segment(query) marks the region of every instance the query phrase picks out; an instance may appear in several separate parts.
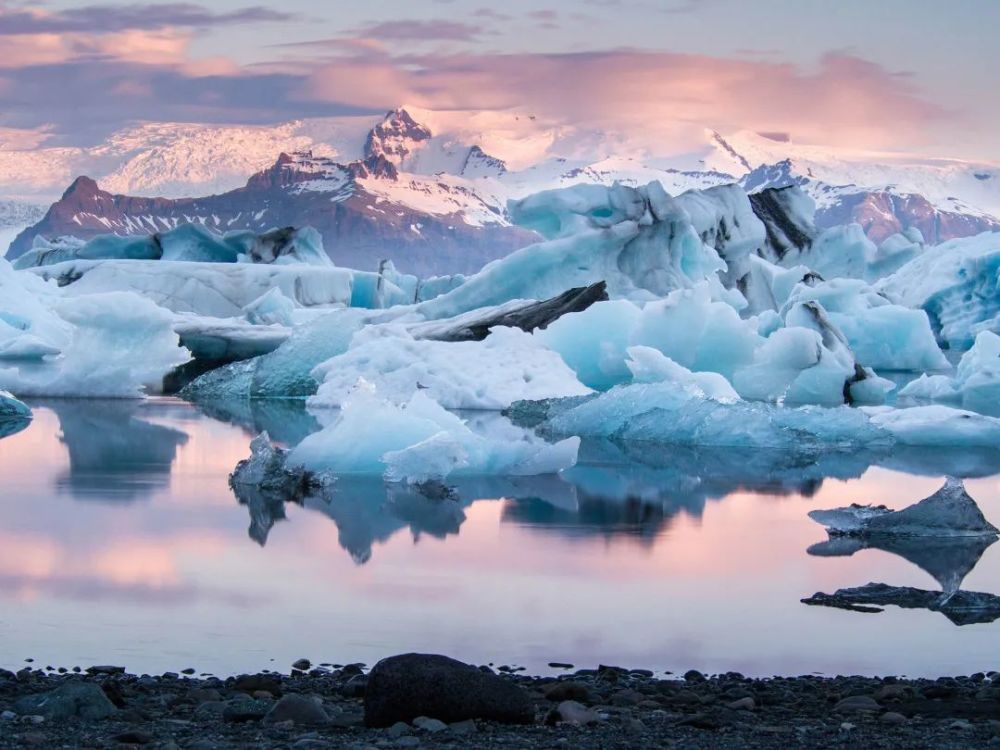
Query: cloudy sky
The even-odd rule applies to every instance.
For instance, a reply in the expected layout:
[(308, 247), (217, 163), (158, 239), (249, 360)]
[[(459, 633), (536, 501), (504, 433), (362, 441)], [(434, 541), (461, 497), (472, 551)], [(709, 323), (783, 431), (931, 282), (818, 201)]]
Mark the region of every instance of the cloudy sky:
[(993, 76), (1000, 53), (991, 37), (1000, 24), (1000, 3), (971, 0), (761, 0), (550, 0), (546, 3), (513, 0), (487, 5), (481, 0), (337, 0), (323, 4), (305, 0), (256, 5), (234, 0), (158, 3), (0, 0), (0, 147), (93, 143), (121, 126), (139, 121), (275, 123), (298, 117), (378, 113), (404, 102), (433, 109), (527, 109), (547, 119), (629, 131), (639, 130), (682, 146), (705, 128), (788, 132), (796, 141), (1000, 161), (1000, 142), (993, 124), (1000, 115)]

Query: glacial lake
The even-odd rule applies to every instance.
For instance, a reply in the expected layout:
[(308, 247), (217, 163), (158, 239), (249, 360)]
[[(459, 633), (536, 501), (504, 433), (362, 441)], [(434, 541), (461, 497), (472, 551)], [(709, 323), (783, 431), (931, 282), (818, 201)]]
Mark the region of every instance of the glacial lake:
[[(277, 403), (206, 412), (179, 400), (152, 399), (144, 401), (34, 401), (35, 421), (0, 444), (0, 667), (18, 669), (31, 657), (35, 666), (118, 664), (141, 673), (192, 668), (220, 675), (271, 668), (285, 670), (300, 656), (318, 663), (366, 662), (403, 651), (442, 652), (470, 662), (524, 667), (532, 673), (550, 673), (549, 662), (670, 670), (735, 671), (757, 676), (806, 673), (933, 676), (1000, 669), (1000, 623), (956, 625), (940, 612), (892, 607), (874, 615), (803, 604), (804, 596), (874, 582), (939, 590), (939, 583), (921, 567), (890, 551), (869, 548), (846, 556), (810, 554), (828, 535), (806, 512), (861, 501), (901, 508), (934, 493), (946, 472), (966, 475), (966, 488), (992, 522), (1000, 526), (1000, 458), (995, 454), (932, 452), (899, 456), (819, 456), (811, 465), (785, 466), (779, 456), (583, 445), (580, 465), (563, 476), (464, 483), (447, 502), (404, 487), (341, 477), (332, 498), (274, 507), (238, 502), (227, 476), (249, 452), (249, 440), (262, 428), (289, 445), (319, 426), (300, 406)], [(966, 576), (961, 589), (1000, 594), (1000, 544), (992, 544)]]

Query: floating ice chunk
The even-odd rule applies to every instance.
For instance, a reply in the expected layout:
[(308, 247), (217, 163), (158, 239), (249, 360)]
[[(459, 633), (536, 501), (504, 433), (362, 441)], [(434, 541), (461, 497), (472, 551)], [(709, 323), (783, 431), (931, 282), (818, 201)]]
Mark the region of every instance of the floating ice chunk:
[(581, 384), (557, 353), (545, 348), (529, 334), (514, 328), (497, 328), (483, 341), (446, 342), (416, 339), (402, 326), (377, 326), (358, 333), (347, 351), (320, 364), (311, 374), (320, 384), (316, 395), (309, 400), (309, 406), (334, 407), (343, 405), (349, 398), (360, 376), (371, 382), (381, 396), (397, 403), (403, 403), (419, 390), (446, 408), (499, 410), (520, 399), (539, 399), (587, 394), (591, 390)]
[(923, 237), (919, 229), (915, 227), (909, 227), (902, 233), (893, 234), (885, 239), (878, 247), (875, 257), (868, 270), (867, 277), (868, 281), (874, 281), (894, 273), (907, 263), (919, 256), (925, 250)]
[(712, 187), (704, 190), (690, 190), (676, 197), (675, 202), (686, 211), (693, 226), (705, 244), (715, 249), (727, 264), (723, 277), (727, 286), (732, 286), (748, 272), (750, 260), (766, 243), (766, 226), (756, 215), (748, 195), (739, 185), (729, 184)]
[(545, 346), (557, 352), (572, 369), (583, 384), (603, 391), (630, 378), (630, 371), (626, 364), (626, 349), (630, 345), (632, 333), (637, 326), (642, 313), (638, 306), (627, 300), (614, 300), (594, 304), (585, 311), (565, 315), (533, 335)]
[(242, 317), (245, 307), (275, 287), (300, 307), (315, 307), (353, 304), (355, 285), (374, 275), (357, 273), (348, 269), (290, 265), (218, 264), (209, 263), (107, 260), (103, 261), (78, 261), (42, 267), (33, 271), (41, 276), (64, 284), (62, 291), (67, 296), (80, 296), (106, 292), (135, 292), (174, 312), (188, 312), (217, 317)]
[(939, 405), (898, 409), (883, 407), (861, 407), (869, 416), (872, 424), (892, 434), (899, 443), (917, 446), (953, 446), (994, 448), (1000, 445), (1000, 419)]
[(16, 272), (7, 260), (0, 258), (0, 360), (38, 360), (50, 355), (58, 354), (70, 341), (72, 334), (72, 326), (53, 312), (52, 308), (59, 300), (61, 296), (55, 285), (46, 282), (30, 274)]
[(656, 348), (677, 363), (693, 371), (713, 371), (731, 379), (735, 370), (752, 362), (755, 350), (763, 341), (757, 334), (755, 321), (741, 319), (736, 311), (728, 304), (714, 301), (708, 284), (700, 284), (693, 288), (674, 291), (663, 300), (649, 303), (643, 308), (637, 327), (631, 338), (632, 343)]
[(644, 346), (634, 346), (627, 349), (628, 359), (626, 363), (636, 383), (664, 382), (677, 383), (697, 396), (725, 402), (732, 402), (740, 400), (740, 396), (725, 377), (715, 372), (701, 372), (695, 373), (678, 364), (663, 354), (659, 350)]
[(840, 329), (859, 364), (879, 369), (906, 370), (918, 371), (948, 368), (948, 363), (938, 346), (925, 312), (894, 305), (863, 281), (855, 279), (835, 279), (809, 285), (801, 284), (795, 287), (784, 306), (787, 311), (791, 306), (808, 301), (820, 302), (831, 321)]
[(423, 392), (418, 392), (405, 404), (397, 405), (380, 397), (371, 385), (361, 381), (351, 397), (344, 402), (339, 419), (331, 425), (303, 440), (289, 455), (289, 462), (313, 471), (340, 474), (384, 475), (388, 480), (420, 482), (456, 476), (545, 474), (559, 472), (575, 464), (579, 438), (572, 438), (550, 445), (530, 433), (508, 424), (485, 435), (475, 432), (459, 417), (447, 411)]
[(739, 288), (747, 300), (750, 312), (777, 311), (782, 309), (797, 284), (813, 285), (822, 281), (821, 277), (806, 266), (800, 265), (784, 268), (769, 262), (758, 256), (750, 256), (747, 265), (747, 271), (738, 281)]
[(0, 439), (16, 433), (26, 428), (32, 418), (32, 414), (30, 408), (7, 392), (0, 390)]
[(899, 397), (936, 401), (940, 400), (945, 401), (958, 398), (959, 394), (955, 386), (954, 378), (946, 375), (929, 375), (924, 374), (912, 381), (899, 391)]
[(956, 389), (961, 395), (963, 404), (968, 408), (991, 406), (995, 409), (1000, 403), (1000, 335), (987, 331), (979, 333), (972, 348), (962, 356), (956, 371)]
[(0, 370), (0, 386), (23, 396), (90, 397), (140, 397), (144, 388), (159, 391), (164, 375), (175, 367), (189, 360), (189, 353), (179, 346), (178, 336), (173, 329), (173, 315), (138, 295), (118, 292), (66, 299), (56, 307), (57, 315), (72, 325), (72, 341), (63, 350), (61, 356), (41, 366), (24, 365)]
[(826, 279), (845, 277), (863, 279), (868, 276), (870, 266), (876, 261), (877, 251), (873, 242), (866, 236), (862, 227), (856, 223), (827, 228), (816, 237), (809, 249), (799, 257), (798, 262), (806, 265)]
[(1000, 331), (1000, 231), (945, 242), (922, 254), (876, 284), (876, 288), (893, 301), (908, 307), (921, 307), (927, 312), (937, 337), (952, 347), (961, 349), (970, 347), (979, 331), (986, 330)]
[(954, 377), (941, 375), (931, 376), (923, 375), (900, 391), (900, 396), (917, 399), (960, 402), (965, 408), (994, 414), (1000, 406), (1000, 336), (985, 330), (978, 335), (972, 348), (962, 356)]
[(641, 441), (677, 445), (783, 449), (797, 455), (814, 453), (818, 450), (845, 449), (891, 445), (893, 439), (887, 432), (872, 424), (863, 412), (847, 407), (831, 408), (811, 407), (791, 408), (746, 401), (724, 403), (695, 396), (676, 383), (654, 383), (619, 386), (599, 396), (580, 403), (569, 400), (564, 407), (555, 401), (547, 418), (541, 425), (543, 430), (556, 436), (573, 435), (611, 438), (623, 441)]
[[(726, 293), (716, 275), (727, 267), (716, 251), (702, 242), (684, 210), (655, 182), (643, 187), (582, 185), (539, 193), (508, 204), (513, 221), (540, 232), (547, 239), (491, 263), (455, 289), (420, 305), (420, 312), (429, 318), (446, 318), (480, 307), (501, 304), (511, 299), (548, 299), (571, 287), (583, 287), (605, 280), (610, 297), (648, 300), (713, 278), (719, 295)], [(728, 294), (737, 303), (741, 297), (737, 292)]]
[(293, 301), (284, 295), (278, 287), (274, 287), (243, 308), (248, 322), (257, 325), (266, 325), (275, 324), (290, 326), (294, 325), (294, 316), (295, 305)]
[(16, 268), (23, 269), (77, 260), (151, 260), (223, 263), (245, 262), (271, 264), (303, 263), (324, 266), (333, 266), (324, 250), (320, 234), (312, 227), (272, 229), (261, 234), (242, 230), (219, 235), (200, 224), (188, 223), (166, 231), (147, 235), (121, 236), (110, 234), (98, 236), (86, 242), (66, 238), (54, 243), (36, 237), (33, 248), (16, 261)]
[(948, 478), (943, 486), (932, 495), (902, 510), (894, 511), (881, 506), (869, 506), (857, 505), (829, 510), (816, 510), (809, 513), (810, 518), (825, 526), (830, 534), (853, 535), (948, 536), (997, 536), (999, 530), (988, 522), (973, 498), (968, 495), (961, 480)]
[(32, 413), (30, 408), (7, 391), (0, 390), (0, 422), (31, 419)]
[(797, 264), (802, 253), (807, 253), (817, 233), (814, 221), (816, 206), (814, 200), (796, 184), (779, 188), (766, 188), (757, 192), (752, 192), (749, 196), (755, 215), (765, 224), (766, 240), (760, 254), (771, 262), (789, 266)]

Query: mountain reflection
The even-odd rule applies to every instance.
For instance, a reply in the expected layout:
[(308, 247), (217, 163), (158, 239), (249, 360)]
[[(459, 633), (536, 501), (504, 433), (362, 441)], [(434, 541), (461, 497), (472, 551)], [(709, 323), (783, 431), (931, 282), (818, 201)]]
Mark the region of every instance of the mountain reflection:
[(57, 477), (57, 486), (79, 499), (129, 501), (147, 497), (149, 492), (167, 485), (178, 448), (188, 442), (188, 435), (182, 431), (150, 422), (136, 416), (143, 402), (135, 400), (106, 400), (97, 405), (88, 401), (64, 400), (44, 404), (58, 416), (61, 431), (60, 440), (67, 449), (69, 460), (68, 471)]

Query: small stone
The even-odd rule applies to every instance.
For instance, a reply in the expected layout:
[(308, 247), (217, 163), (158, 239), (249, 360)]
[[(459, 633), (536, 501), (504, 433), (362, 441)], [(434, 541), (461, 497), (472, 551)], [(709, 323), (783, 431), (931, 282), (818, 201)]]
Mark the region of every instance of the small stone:
[(834, 712), (846, 713), (855, 712), (876, 712), (881, 710), (881, 705), (870, 696), (850, 696), (839, 701), (834, 708)]
[(882, 686), (875, 694), (875, 700), (896, 700), (904, 698), (907, 694), (907, 689), (904, 685), (898, 684), (888, 684)]
[(368, 675), (360, 674), (351, 677), (341, 688), (341, 694), (350, 698), (364, 698), (367, 687), (368, 679)]
[(331, 719), (321, 704), (309, 697), (296, 694), (287, 694), (276, 703), (272, 707), (264, 717), (266, 723), (278, 723), (288, 721), (301, 725), (318, 725), (327, 724)]
[(453, 723), (449, 725), (450, 733), (460, 736), (475, 734), (479, 731), (478, 726), (474, 720), (469, 719), (464, 721)]
[(181, 673), (185, 675), (194, 675), (197, 671), (193, 668), (184, 668)]
[(125, 668), (120, 666), (102, 665), (98, 665), (87, 668), (86, 672), (91, 675), (106, 675), (125, 674)]
[(573, 664), (561, 662), (551, 662), (547, 664), (550, 668), (559, 669), (570, 669), (575, 668)]
[(594, 711), (587, 708), (578, 702), (569, 700), (561, 702), (556, 710), (560, 721), (567, 723), (579, 725), (586, 725), (600, 721), (600, 716)]
[(956, 719), (949, 724), (948, 728), (952, 730), (963, 731), (971, 730), (973, 726), (968, 720), (964, 719)]
[(588, 701), (590, 698), (590, 689), (588, 685), (584, 683), (575, 681), (560, 681), (544, 689), (543, 694), (546, 699), (555, 702), (560, 702), (569, 700), (582, 701)]
[(692, 669), (686, 672), (683, 676), (686, 681), (691, 682), (704, 682), (705, 678), (703, 674), (697, 670)]
[(744, 697), (727, 704), (728, 708), (735, 710), (750, 711), (755, 710), (755, 700), (751, 697)]
[(0, 715), (0, 720), (5, 721), (11, 721), (17, 718), (17, 714), (8, 710), (4, 710)]
[(641, 720), (634, 718), (627, 718), (623, 724), (623, 727), (626, 732), (632, 734), (641, 734), (647, 731), (647, 727)]
[(397, 739), (402, 736), (410, 734), (411, 730), (410, 724), (400, 721), (387, 728), (385, 731), (385, 735), (392, 739)]
[(841, 731), (845, 732), (849, 732), (855, 729), (855, 725), (849, 722), (843, 722), (840, 726)]
[(893, 725), (899, 725), (907, 723), (908, 719), (904, 715), (897, 712), (890, 711), (885, 713), (879, 718), (882, 723)]
[(422, 716), (414, 719), (412, 725), (428, 733), (437, 733), (448, 729), (448, 725), (439, 720)]
[(398, 747), (416, 747), (420, 745), (420, 741), (417, 737), (411, 736), (404, 736), (396, 740), (395, 745)]
[(121, 744), (140, 745), (145, 745), (154, 741), (154, 737), (148, 733), (138, 730), (131, 730), (114, 736), (113, 740)]
[(248, 697), (241, 697), (225, 702), (222, 709), (222, 717), (224, 721), (232, 723), (239, 723), (251, 721), (258, 721), (264, 718), (273, 706), (271, 701), (253, 699)]
[(299, 671), (305, 671), (309, 670), (312, 666), (310, 660), (303, 658), (296, 660), (292, 665), (292, 668)]

